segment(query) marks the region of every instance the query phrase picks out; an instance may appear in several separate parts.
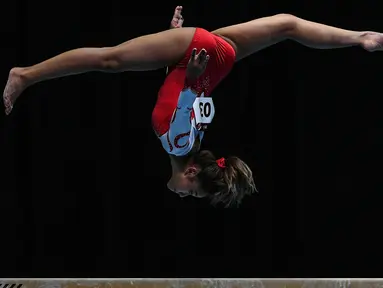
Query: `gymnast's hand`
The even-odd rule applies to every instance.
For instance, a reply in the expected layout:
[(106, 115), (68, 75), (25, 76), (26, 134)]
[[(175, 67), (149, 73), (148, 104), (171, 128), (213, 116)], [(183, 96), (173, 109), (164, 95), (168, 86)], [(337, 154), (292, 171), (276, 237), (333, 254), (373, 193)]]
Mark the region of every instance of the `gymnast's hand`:
[(382, 33), (372, 32), (364, 32), (361, 36), (361, 46), (366, 50), (370, 52), (379, 51), (383, 51), (383, 35)]
[(181, 28), (184, 21), (184, 19), (182, 15), (181, 15), (183, 7), (181, 6), (177, 6), (175, 9), (173, 17), (171, 23), (170, 28)]
[(197, 50), (195, 47), (192, 51), (191, 55), (186, 71), (186, 77), (187, 81), (196, 81), (199, 76), (203, 74), (207, 66), (210, 57), (205, 49), (201, 49), (201, 50), (197, 55)]

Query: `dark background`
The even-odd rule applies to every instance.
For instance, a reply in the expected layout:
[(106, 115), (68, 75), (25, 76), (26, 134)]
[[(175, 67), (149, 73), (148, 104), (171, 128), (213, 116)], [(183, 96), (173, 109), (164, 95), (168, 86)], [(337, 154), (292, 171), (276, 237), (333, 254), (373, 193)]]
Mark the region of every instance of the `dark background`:
[[(214, 150), (218, 156), (237, 155), (249, 163), (256, 175), (260, 194), (247, 199), (240, 209), (213, 209), (204, 201), (186, 198), (181, 199), (165, 189), (170, 172), (170, 164), (151, 128), (151, 114), (157, 91), (165, 77), (164, 70), (151, 72), (112, 74), (93, 73), (40, 83), (27, 90), (17, 103), (10, 117), (1, 116), (2, 129), (1, 150), (2, 179), (0, 194), (1, 208), (1, 276), (48, 277), (283, 277), (377, 277), (382, 249), (381, 224), (382, 160), (381, 145), (382, 54), (366, 52), (359, 48), (335, 50), (313, 50), (292, 42), (285, 42), (260, 52), (237, 64), (230, 75), (214, 92), (217, 113), (213, 124), (206, 136), (203, 145)], [(1, 84), (5, 85), (9, 68), (31, 65), (69, 49), (86, 46), (113, 46), (134, 37), (167, 29), (176, 5), (184, 5), (185, 26), (199, 26), (211, 30), (224, 26), (278, 13), (290, 13), (311, 20), (355, 30), (383, 30), (378, 1), (368, 0), (355, 4), (351, 1), (244, 1), (136, 1), (15, 1), (1, 1)], [(140, 139), (142, 146), (134, 146), (133, 139)]]

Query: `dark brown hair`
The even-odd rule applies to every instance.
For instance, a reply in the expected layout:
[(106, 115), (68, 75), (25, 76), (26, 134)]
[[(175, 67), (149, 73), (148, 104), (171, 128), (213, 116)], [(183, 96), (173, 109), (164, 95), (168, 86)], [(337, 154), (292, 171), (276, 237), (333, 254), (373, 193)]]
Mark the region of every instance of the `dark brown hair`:
[(229, 157), (225, 159), (225, 167), (223, 168), (219, 167), (216, 161), (217, 159), (210, 150), (202, 150), (193, 155), (193, 163), (195, 164), (201, 169), (197, 176), (201, 188), (210, 198), (213, 205), (221, 203), (225, 207), (238, 206), (241, 202), (244, 196), (257, 192), (252, 172), (246, 163), (237, 157)]

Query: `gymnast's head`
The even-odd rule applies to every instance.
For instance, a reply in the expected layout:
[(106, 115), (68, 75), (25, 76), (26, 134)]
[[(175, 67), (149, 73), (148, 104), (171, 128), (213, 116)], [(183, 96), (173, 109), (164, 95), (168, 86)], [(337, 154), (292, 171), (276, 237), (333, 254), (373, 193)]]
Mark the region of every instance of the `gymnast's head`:
[(184, 167), (178, 171), (173, 170), (173, 174), (168, 184), (168, 188), (182, 197), (191, 196), (200, 198), (207, 197), (213, 205), (222, 205), (227, 208), (239, 205), (245, 196), (256, 192), (256, 188), (252, 172), (246, 163), (237, 157), (230, 157), (217, 159), (211, 151), (203, 150), (192, 154), (185, 161)]

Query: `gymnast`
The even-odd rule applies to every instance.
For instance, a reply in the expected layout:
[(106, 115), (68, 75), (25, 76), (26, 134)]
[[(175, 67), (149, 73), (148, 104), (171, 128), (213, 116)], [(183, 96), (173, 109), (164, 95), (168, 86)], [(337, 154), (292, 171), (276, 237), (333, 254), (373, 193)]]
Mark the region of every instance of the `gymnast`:
[(217, 158), (208, 150), (200, 150), (200, 145), (206, 128), (212, 120), (214, 107), (211, 96), (212, 91), (230, 71), (234, 63), (262, 49), (288, 39), (296, 41), (306, 46), (318, 49), (331, 49), (354, 46), (359, 46), (370, 52), (383, 49), (383, 34), (375, 32), (361, 32), (346, 30), (308, 21), (288, 14), (280, 14), (222, 28), (209, 32), (201, 28), (182, 27), (183, 19), (181, 13), (183, 7), (177, 6), (171, 24), (172, 29), (132, 39), (114, 47), (92, 48), (81, 48), (68, 51), (38, 64), (28, 67), (19, 67), (11, 69), (3, 96), (6, 115), (10, 114), (15, 102), (25, 89), (34, 84), (45, 80), (93, 71), (114, 73), (126, 71), (146, 71), (169, 67), (168, 75), (159, 91), (157, 100), (152, 116), (153, 127), (164, 148), (169, 155), (172, 168), (172, 175), (167, 187), (182, 196), (208, 197), (213, 204), (221, 203), (224, 207), (237, 206), (245, 196), (257, 191), (251, 169), (237, 157)]

